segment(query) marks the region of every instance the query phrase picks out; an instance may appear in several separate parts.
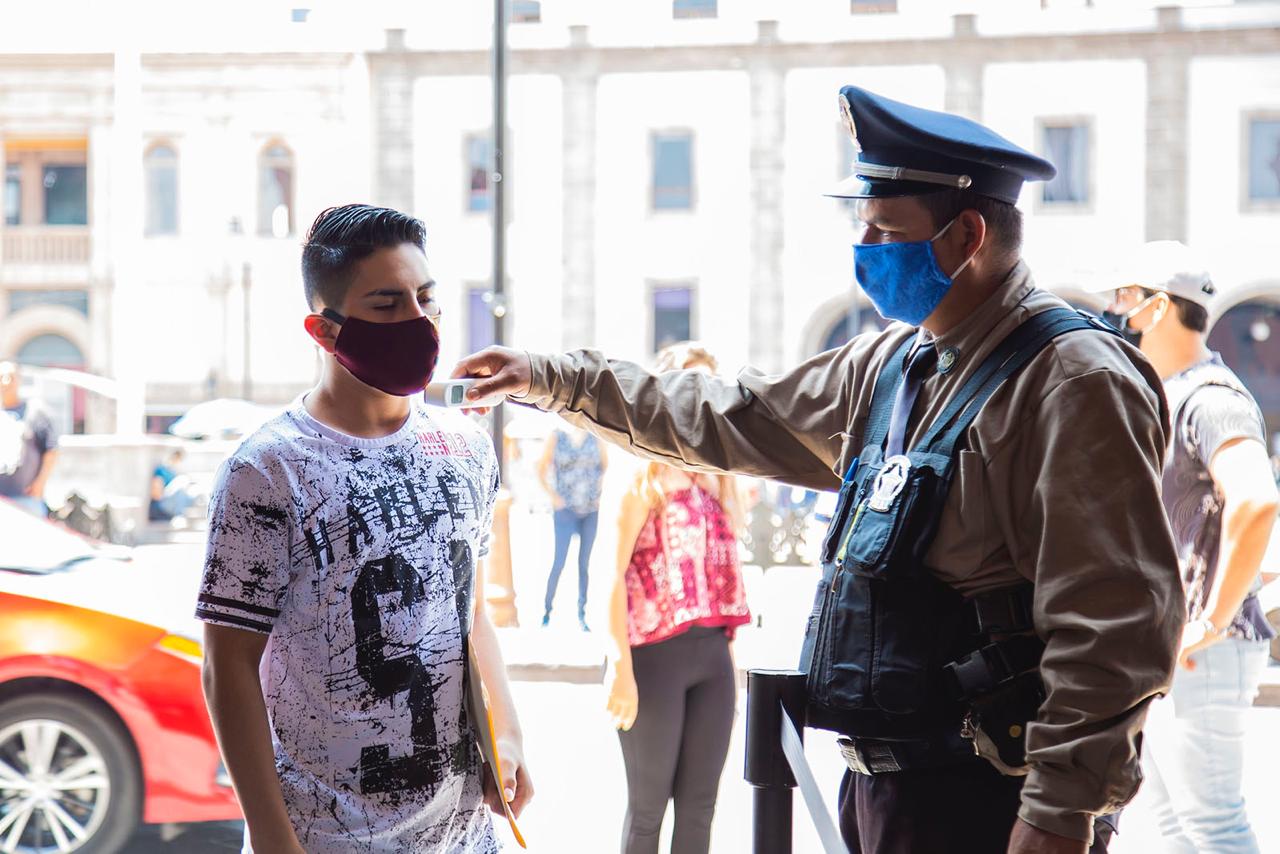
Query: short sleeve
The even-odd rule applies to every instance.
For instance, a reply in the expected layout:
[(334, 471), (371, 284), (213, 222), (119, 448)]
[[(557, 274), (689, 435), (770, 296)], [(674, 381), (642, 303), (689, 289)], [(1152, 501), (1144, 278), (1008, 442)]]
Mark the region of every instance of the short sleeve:
[(38, 450), (41, 455), (57, 449), (60, 441), (60, 434), (51, 417), (44, 409), (38, 408), (33, 411), (30, 421), (32, 434)]
[(234, 458), (223, 465), (210, 500), (208, 543), (195, 616), (205, 622), (269, 634), (286, 598), (290, 574), (288, 527), (289, 507), (280, 490), (258, 467)]
[(1186, 403), (1180, 428), (1181, 438), (1189, 452), (1208, 469), (1214, 456), (1223, 445), (1232, 440), (1244, 438), (1254, 439), (1266, 445), (1265, 430), (1258, 407), (1248, 396), (1235, 389), (1224, 386), (1205, 386), (1195, 391)]
[(482, 527), (483, 535), (479, 547), (479, 558), (484, 559), (489, 555), (491, 543), (496, 503), (500, 487), (500, 477), (496, 455), (491, 459), (491, 468), (488, 493), (486, 497)]

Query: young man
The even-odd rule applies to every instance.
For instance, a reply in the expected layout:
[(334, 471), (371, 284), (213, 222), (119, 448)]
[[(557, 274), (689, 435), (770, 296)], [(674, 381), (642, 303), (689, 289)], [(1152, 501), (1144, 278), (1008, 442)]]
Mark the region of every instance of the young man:
[(1164, 465), (1162, 498), (1177, 546), (1189, 613), (1169, 698), (1155, 705), (1152, 719), (1164, 723), (1149, 732), (1143, 764), (1169, 851), (1258, 852), (1241, 796), (1245, 717), (1258, 689), (1273, 632), (1258, 603), (1259, 569), (1277, 513), (1277, 493), (1267, 452), (1265, 423), (1255, 401), (1240, 381), (1207, 346), (1208, 307), (1215, 290), (1209, 275), (1184, 245), (1170, 240), (1144, 245), (1110, 306), (1113, 322), (1147, 356), (1163, 380), (1172, 416), (1172, 432)]
[(352, 204), (322, 212), (309, 232), (301, 261), (307, 301), (306, 331), (325, 354), (318, 384), (251, 437), (224, 464), (211, 503), (207, 561), (196, 614), (205, 622), (205, 692), (218, 740), (246, 818), (246, 849), (265, 854), (284, 852), (490, 852), (498, 850), (484, 802), (501, 811), (495, 790), (482, 793), (481, 765), (464, 699), (468, 644), (474, 650), (490, 694), (505, 787), (518, 814), (533, 792), (522, 758), (521, 736), (494, 631), (484, 612), (479, 586), (498, 481), (496, 457), (489, 439), (471, 424), (413, 399), (429, 380), (437, 359), (439, 310), (426, 264), (422, 222), (393, 210)]

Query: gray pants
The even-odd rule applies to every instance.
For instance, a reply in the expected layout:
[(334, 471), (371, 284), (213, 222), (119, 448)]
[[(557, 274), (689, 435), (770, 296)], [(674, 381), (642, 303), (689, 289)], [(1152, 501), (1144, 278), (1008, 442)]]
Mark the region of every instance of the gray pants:
[(622, 854), (657, 854), (662, 823), (669, 801), (674, 800), (674, 829), (670, 854), (706, 854), (720, 778), (726, 760), (735, 711), (735, 676), (724, 629), (696, 627), (669, 640), (631, 649), (638, 692), (638, 715), (631, 730), (619, 733), (628, 787), (628, 801), (621, 846)]

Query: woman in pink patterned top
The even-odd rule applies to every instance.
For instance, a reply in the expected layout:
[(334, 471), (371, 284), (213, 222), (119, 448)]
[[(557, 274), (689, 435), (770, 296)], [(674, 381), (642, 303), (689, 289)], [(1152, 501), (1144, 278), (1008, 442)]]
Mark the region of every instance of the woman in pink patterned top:
[[(619, 731), (628, 785), (628, 807), (623, 830), (623, 854), (656, 854), (662, 822), (669, 800), (676, 800), (671, 854), (707, 854), (719, 781), (728, 750), (735, 708), (735, 675), (730, 643), (737, 627), (750, 621), (739, 564), (737, 534), (741, 527), (741, 506), (731, 477), (695, 474), (659, 463), (649, 463), (623, 499), (619, 522), (617, 573), (610, 603), (609, 623), (612, 646), (606, 683), (609, 710)], [(678, 344), (659, 352), (656, 368), (660, 371), (687, 369), (715, 370), (716, 360), (698, 345)]]

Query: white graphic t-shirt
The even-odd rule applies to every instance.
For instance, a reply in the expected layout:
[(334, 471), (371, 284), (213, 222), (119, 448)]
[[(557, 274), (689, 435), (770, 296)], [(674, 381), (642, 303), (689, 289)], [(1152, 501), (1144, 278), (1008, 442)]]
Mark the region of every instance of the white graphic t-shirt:
[(260, 671), (284, 799), (300, 842), (308, 852), (425, 852), (455, 854), (498, 851), (482, 793), (479, 758), (464, 704), (465, 635), (469, 632), (475, 563), (485, 555), (498, 483), (497, 464), (490, 438), (460, 415), (416, 403), (402, 429), (376, 441), (344, 435), (312, 419), (299, 400), (243, 443), (222, 468), (211, 503), (208, 550), (196, 614), (204, 621), (270, 634)]

